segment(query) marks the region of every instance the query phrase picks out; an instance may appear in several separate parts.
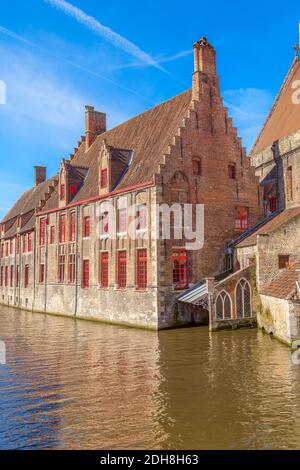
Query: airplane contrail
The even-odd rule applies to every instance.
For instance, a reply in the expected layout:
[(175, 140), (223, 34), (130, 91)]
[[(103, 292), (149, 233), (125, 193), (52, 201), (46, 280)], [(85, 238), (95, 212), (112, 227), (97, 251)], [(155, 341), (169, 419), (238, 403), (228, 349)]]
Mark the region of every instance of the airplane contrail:
[(21, 36), (10, 30), (0, 25), (0, 33), (5, 35), (24, 44), (35, 48), (54, 57), (60, 61), (62, 60), (69, 65), (88, 74), (107, 82), (113, 85), (126, 91), (134, 94), (154, 105), (158, 104), (157, 103), (145, 96), (140, 93), (117, 82), (94, 71), (82, 66), (67, 59), (61, 57), (57, 54), (34, 43)]
[(168, 74), (170, 73), (165, 69), (154, 59), (147, 53), (142, 50), (136, 45), (124, 37), (115, 32), (110, 28), (102, 24), (95, 18), (87, 14), (82, 10), (68, 2), (64, 0), (43, 0), (47, 3), (63, 11), (67, 15), (73, 17), (78, 22), (84, 25), (96, 34), (104, 39), (111, 44), (143, 62), (160, 70)]

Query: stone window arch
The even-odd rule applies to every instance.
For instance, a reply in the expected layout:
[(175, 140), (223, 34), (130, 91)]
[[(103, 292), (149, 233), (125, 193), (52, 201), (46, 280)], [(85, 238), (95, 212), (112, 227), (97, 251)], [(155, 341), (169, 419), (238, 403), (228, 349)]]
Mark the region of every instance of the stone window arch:
[(225, 290), (224, 290), (219, 293), (219, 294), (216, 300), (216, 316), (217, 320), (231, 319), (232, 317), (232, 304), (230, 296)]
[(239, 282), (236, 287), (236, 304), (237, 318), (247, 318), (251, 317), (251, 288), (249, 283), (246, 279), (242, 278)]

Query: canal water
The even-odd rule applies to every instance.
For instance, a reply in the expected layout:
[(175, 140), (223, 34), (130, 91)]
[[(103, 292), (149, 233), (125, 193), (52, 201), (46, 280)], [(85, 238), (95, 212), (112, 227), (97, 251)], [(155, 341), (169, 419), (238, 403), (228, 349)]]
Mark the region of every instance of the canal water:
[(0, 340), (5, 341), (7, 354), (6, 365), (0, 365), (0, 449), (249, 449), (294, 449), (300, 446), (300, 366), (292, 363), (290, 349), (257, 330), (226, 331), (210, 334), (205, 327), (166, 331), (158, 333), (12, 310), (0, 307)]

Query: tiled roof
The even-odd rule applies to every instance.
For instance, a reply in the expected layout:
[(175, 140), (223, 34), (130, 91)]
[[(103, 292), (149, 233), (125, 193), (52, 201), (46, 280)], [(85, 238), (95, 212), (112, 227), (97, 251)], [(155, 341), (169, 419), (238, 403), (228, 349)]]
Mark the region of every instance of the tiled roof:
[(296, 89), (291, 86), (296, 80), (300, 80), (300, 60), (294, 60), (290, 69), (276, 98), (269, 114), (255, 142), (251, 151), (251, 155), (259, 152), (272, 145), (273, 142), (294, 132), (300, 128), (300, 104), (293, 103), (292, 96)]
[(56, 177), (53, 177), (42, 183), (37, 186), (30, 189), (23, 193), (2, 221), (3, 222), (7, 221), (21, 214), (25, 214), (36, 208), (36, 207), (43, 198), (49, 187), (54, 181)]
[(287, 209), (277, 215), (270, 220), (267, 220), (265, 224), (262, 225), (248, 236), (239, 242), (235, 246), (238, 248), (256, 245), (257, 241), (257, 235), (266, 234), (270, 233), (278, 228), (282, 225), (288, 222), (294, 218), (300, 215), (300, 206), (295, 208)]
[(187, 112), (191, 102), (191, 89), (153, 108), (98, 136), (86, 153), (85, 150), (85, 143), (82, 143), (71, 162), (72, 165), (89, 166), (90, 170), (88, 174), (84, 185), (74, 199), (74, 202), (98, 195), (98, 157), (104, 139), (107, 145), (119, 149), (127, 149), (133, 151), (133, 157), (130, 165), (124, 177), (120, 182), (117, 188), (120, 189), (142, 183), (152, 180), (153, 175), (157, 172), (159, 164), (172, 141), (173, 136), (175, 136)]
[(260, 290), (260, 294), (274, 297), (284, 299), (288, 299), (295, 293), (296, 289), (296, 282), (298, 278), (298, 274), (295, 269), (300, 269), (300, 260), (297, 260), (285, 269), (279, 270), (276, 276), (267, 284)]
[[(117, 190), (152, 180), (153, 175), (157, 172), (159, 164), (177, 132), (187, 112), (191, 102), (192, 92), (189, 90), (158, 105), (114, 128), (98, 136), (87, 152), (85, 141), (81, 140), (73, 158), (68, 163), (73, 169), (74, 174), (84, 179), (84, 184), (71, 202), (75, 202), (98, 195), (98, 156), (104, 140), (108, 146), (113, 147), (113, 154), (115, 158), (120, 158), (120, 149), (130, 162), (129, 166), (123, 177), (117, 185)], [(2, 221), (4, 222), (35, 209), (43, 198), (49, 187), (57, 177), (57, 175), (49, 180), (25, 192), (18, 200)], [(58, 207), (58, 191), (57, 186), (42, 209), (51, 210)], [(34, 217), (28, 221), (28, 226), (34, 226)]]

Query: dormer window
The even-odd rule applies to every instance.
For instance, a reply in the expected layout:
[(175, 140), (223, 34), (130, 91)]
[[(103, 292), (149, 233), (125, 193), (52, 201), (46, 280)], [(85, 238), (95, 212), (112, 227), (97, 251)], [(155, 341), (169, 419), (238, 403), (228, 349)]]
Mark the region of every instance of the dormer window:
[(103, 188), (107, 187), (108, 177), (108, 172), (107, 167), (106, 169), (102, 169), (101, 171), (100, 180), (100, 184), (101, 188)]

